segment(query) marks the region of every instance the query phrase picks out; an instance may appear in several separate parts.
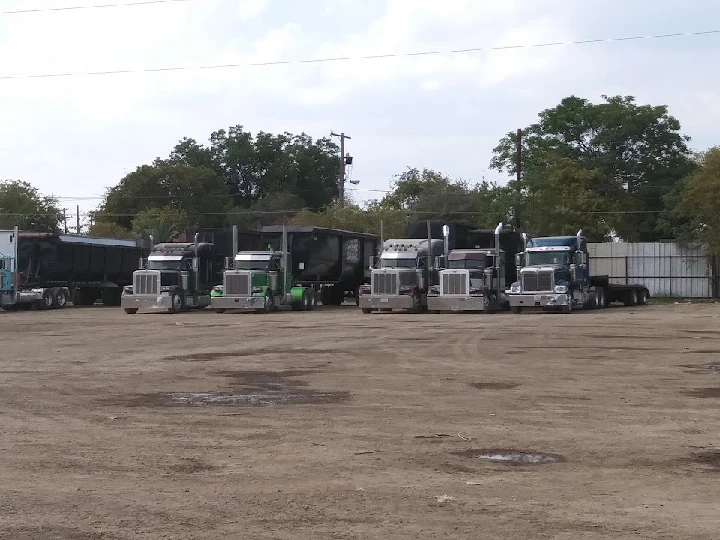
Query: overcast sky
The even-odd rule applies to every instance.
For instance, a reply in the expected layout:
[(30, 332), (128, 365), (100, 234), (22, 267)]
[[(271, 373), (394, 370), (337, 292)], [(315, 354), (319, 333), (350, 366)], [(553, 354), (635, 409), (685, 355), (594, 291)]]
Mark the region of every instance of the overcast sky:
[[(341, 130), (352, 136), (347, 149), (356, 159), (350, 175), (360, 183), (353, 195), (358, 201), (382, 195), (394, 176), (409, 167), (428, 168), (471, 181), (507, 179), (487, 170), (493, 147), (505, 133), (533, 122), (538, 112), (573, 94), (597, 101), (602, 94), (635, 95), (641, 103), (667, 104), (698, 150), (720, 143), (720, 72), (717, 68), (720, 34), (390, 59), (60, 78), (0, 79), (0, 178), (30, 181), (44, 193), (62, 197), (63, 206), (92, 210), (100, 200), (74, 200), (70, 198), (99, 196), (137, 166), (166, 155), (183, 135), (205, 143), (212, 131), (241, 123), (248, 131), (305, 132), (317, 137)], [(247, 63), (500, 46), (720, 29), (720, 2), (714, 0), (192, 0), (158, 5), (0, 15), (0, 77), (59, 73)], [(109, 3), (95, 0), (3, 0), (0, 11)]]

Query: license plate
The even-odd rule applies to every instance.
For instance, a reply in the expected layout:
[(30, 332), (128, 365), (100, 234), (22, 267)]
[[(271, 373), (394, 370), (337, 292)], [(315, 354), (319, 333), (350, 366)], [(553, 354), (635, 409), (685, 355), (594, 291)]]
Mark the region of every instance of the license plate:
[(385, 298), (380, 299), (380, 302), (383, 303), (388, 303), (389, 301), (389, 299)]

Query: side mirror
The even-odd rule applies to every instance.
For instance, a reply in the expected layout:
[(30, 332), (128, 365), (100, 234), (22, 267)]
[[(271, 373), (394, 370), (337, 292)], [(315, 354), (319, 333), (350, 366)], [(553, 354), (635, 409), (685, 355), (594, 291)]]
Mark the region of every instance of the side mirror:
[(225, 269), (228, 270), (233, 269), (233, 267), (234, 259), (231, 257), (225, 257)]
[(520, 268), (524, 266), (524, 254), (522, 253), (518, 253), (515, 257), (516, 267)]
[(585, 263), (585, 253), (581, 251), (576, 251), (574, 259), (575, 265), (579, 266), (583, 266)]
[(369, 269), (371, 269), (375, 268), (375, 258), (374, 256), (370, 256), (369, 259)]
[(436, 269), (444, 268), (446, 267), (446, 263), (445, 256), (436, 256), (435, 258), (434, 265)]

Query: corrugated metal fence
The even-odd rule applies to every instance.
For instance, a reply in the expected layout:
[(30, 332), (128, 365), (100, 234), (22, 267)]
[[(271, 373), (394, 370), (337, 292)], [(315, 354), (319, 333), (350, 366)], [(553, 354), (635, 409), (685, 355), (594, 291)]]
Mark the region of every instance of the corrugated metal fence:
[(591, 259), (591, 271), (593, 275), (608, 275), (612, 283), (623, 284), (642, 283), (647, 286), (652, 296), (661, 296), (695, 298), (706, 298), (717, 297), (720, 290), (720, 277), (718, 273), (720, 258), (712, 259), (704, 248), (682, 247), (674, 243), (588, 243), (588, 249)]

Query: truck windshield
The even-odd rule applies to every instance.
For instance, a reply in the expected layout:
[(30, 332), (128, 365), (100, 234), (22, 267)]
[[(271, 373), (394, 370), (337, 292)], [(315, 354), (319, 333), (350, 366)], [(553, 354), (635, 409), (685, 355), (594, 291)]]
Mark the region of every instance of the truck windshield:
[(454, 260), (448, 261), (448, 269), (476, 269), (483, 270), (485, 267), (485, 260), (470, 259), (465, 260)]
[(543, 265), (568, 265), (570, 261), (570, 256), (569, 252), (564, 251), (562, 252), (528, 252), (526, 255), (526, 265), (542, 266)]
[(381, 268), (417, 268), (417, 260), (413, 258), (404, 258), (400, 259), (381, 259)]
[(237, 270), (259, 270), (266, 271), (268, 270), (270, 261), (267, 259), (263, 260), (236, 260), (234, 263), (234, 268)]
[(188, 270), (190, 266), (190, 260), (180, 260), (178, 261), (148, 261), (148, 270), (175, 271)]

